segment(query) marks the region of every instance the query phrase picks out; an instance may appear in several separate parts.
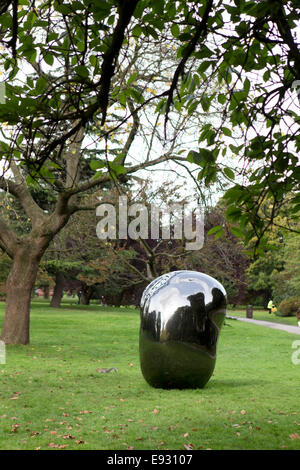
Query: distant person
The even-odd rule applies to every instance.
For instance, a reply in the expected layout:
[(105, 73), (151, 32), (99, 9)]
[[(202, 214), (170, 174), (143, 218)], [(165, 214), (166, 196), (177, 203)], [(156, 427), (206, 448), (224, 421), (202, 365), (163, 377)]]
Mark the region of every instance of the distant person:
[(80, 289), (77, 294), (78, 296), (78, 304), (80, 304), (80, 300), (82, 295), (82, 291)]
[(272, 312), (272, 309), (276, 307), (275, 306), (272, 300), (269, 300), (267, 307), (269, 314), (273, 313)]
[(298, 321), (298, 325), (300, 328), (300, 308), (298, 308), (296, 314), (296, 316)]

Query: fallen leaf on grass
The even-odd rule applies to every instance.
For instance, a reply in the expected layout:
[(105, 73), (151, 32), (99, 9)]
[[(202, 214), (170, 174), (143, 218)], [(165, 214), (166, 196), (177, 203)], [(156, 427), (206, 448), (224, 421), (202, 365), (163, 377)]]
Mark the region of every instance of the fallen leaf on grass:
[(291, 434), (289, 435), (290, 439), (294, 440), (295, 439), (300, 439), (300, 437), (298, 433), (293, 433), (295, 434)]
[(12, 425), (11, 432), (17, 433), (15, 432), (17, 432), (19, 427), (20, 427), (20, 424), (19, 424), (15, 423), (17, 424)]
[(15, 392), (14, 395), (9, 399), (14, 400), (19, 399), (19, 396), (21, 392)]
[(83, 444), (86, 442), (82, 440), (80, 438), (79, 440), (75, 440), (75, 444), (80, 445), (78, 444)]
[(191, 443), (187, 444), (184, 444), (185, 449), (188, 450), (192, 450), (194, 447), (195, 446)]
[[(68, 445), (58, 444), (53, 443), (49, 443), (48, 446), (48, 447), (52, 448), (63, 449), (67, 447), (68, 447)], [(36, 450), (38, 450), (41, 448), (36, 448)]]

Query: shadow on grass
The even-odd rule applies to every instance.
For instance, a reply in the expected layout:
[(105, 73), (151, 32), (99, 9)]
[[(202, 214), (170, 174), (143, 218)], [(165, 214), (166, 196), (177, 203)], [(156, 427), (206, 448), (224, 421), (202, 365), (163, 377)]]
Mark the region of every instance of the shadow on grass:
[(103, 306), (99, 304), (95, 304), (85, 305), (79, 304), (74, 300), (66, 301), (61, 303), (60, 307), (50, 307), (50, 301), (40, 300), (33, 300), (31, 303), (31, 311), (44, 310), (48, 313), (54, 312), (54, 313), (62, 311), (83, 312), (97, 312), (99, 313), (103, 312), (119, 313), (128, 313), (139, 312), (139, 309), (132, 307), (123, 307)]
[(256, 386), (260, 386), (264, 385), (268, 383), (267, 381), (258, 379), (259, 380), (254, 380), (251, 378), (247, 379), (228, 379), (223, 380), (213, 379), (206, 385), (206, 389), (210, 388), (211, 389), (216, 388), (229, 389), (240, 387), (249, 387), (249, 386), (253, 388)]

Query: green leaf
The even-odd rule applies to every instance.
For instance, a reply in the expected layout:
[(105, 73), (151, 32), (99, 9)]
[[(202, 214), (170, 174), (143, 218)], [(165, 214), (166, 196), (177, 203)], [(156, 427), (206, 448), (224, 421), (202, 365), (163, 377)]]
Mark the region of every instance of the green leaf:
[(224, 229), (223, 229), (219, 231), (215, 234), (215, 237), (214, 235), (215, 240), (219, 239), (224, 233)]
[(206, 96), (202, 96), (201, 103), (201, 105), (203, 109), (205, 112), (209, 111), (210, 105), (211, 104), (210, 99)]
[(138, 73), (137, 71), (136, 71), (132, 73), (129, 78), (127, 82), (128, 87), (130, 85), (136, 80)]
[(230, 219), (234, 221), (238, 221), (242, 214), (241, 209), (238, 208), (234, 206), (233, 207), (229, 207), (226, 211), (226, 216)]
[(215, 161), (215, 159), (213, 151), (209, 150), (205, 148), (200, 148), (199, 150), (199, 154), (202, 159), (207, 163), (211, 163)]
[(112, 163), (110, 163), (109, 166), (112, 171), (117, 175), (123, 174), (126, 173), (126, 170), (123, 165)]
[(217, 100), (218, 98), (218, 102), (221, 104), (225, 104), (227, 100), (227, 98), (225, 94), (219, 94)]
[(53, 65), (54, 61), (54, 58), (52, 54), (50, 53), (46, 53), (43, 58), (44, 58), (45, 62), (49, 65)]
[(232, 136), (232, 134), (231, 130), (226, 127), (222, 127), (222, 131), (224, 134), (224, 135), (228, 136)]
[(234, 235), (239, 238), (243, 238), (243, 234), (242, 230), (238, 227), (234, 226), (231, 226), (230, 229), (233, 234)]
[(194, 163), (200, 165), (202, 161), (201, 157), (200, 156), (199, 152), (192, 150), (188, 153), (187, 157), (187, 161), (191, 162), (189, 163)]
[(219, 226), (216, 226), (210, 229), (207, 233), (207, 235), (211, 235), (216, 233), (220, 231), (223, 231), (223, 227), (221, 225), (217, 225)]
[(293, 172), (293, 176), (292, 174), (293, 178), (294, 178), (299, 181), (300, 181), (300, 167), (297, 167)]
[(47, 79), (46, 81), (45, 77), (41, 76), (42, 77), (39, 77), (36, 83), (36, 91), (38, 94), (42, 94), (44, 91), (47, 85)]
[(232, 180), (234, 180), (235, 176), (234, 172), (229, 168), (227, 166), (225, 169), (224, 167), (224, 172), (227, 177)]
[(95, 55), (91, 55), (89, 58), (89, 60), (90, 64), (94, 67), (98, 64), (98, 60), (96, 56)]
[(89, 71), (86, 66), (81, 65), (77, 65), (79, 66), (76, 66), (74, 70), (75, 70), (76, 74), (85, 79), (89, 77)]
[(135, 101), (140, 104), (144, 103), (144, 98), (141, 92), (136, 88), (131, 88), (128, 90), (130, 94)]
[(126, 107), (127, 99), (127, 91), (125, 90), (123, 91), (119, 94), (118, 99), (119, 103), (124, 107)]
[(244, 145), (239, 146), (235, 146), (232, 144), (230, 144), (229, 147), (232, 151), (234, 154), (239, 155), (239, 154), (241, 150), (244, 146)]
[(104, 20), (110, 16), (110, 9), (111, 7), (110, 2), (100, 1), (93, 1), (92, 4), (92, 9), (95, 21), (99, 21)]
[(143, 32), (143, 30), (141, 26), (139, 25), (135, 25), (132, 31), (132, 36), (135, 37), (139, 38)]
[(203, 61), (200, 66), (199, 66), (197, 70), (198, 70), (199, 73), (202, 73), (206, 71), (213, 63), (214, 62), (208, 61)]
[(93, 170), (97, 170), (97, 169), (106, 167), (106, 163), (100, 160), (92, 160), (89, 164), (91, 169)]
[(246, 78), (244, 82), (244, 89), (245, 93), (247, 93), (248, 94), (250, 90), (250, 82), (248, 78)]
[(69, 15), (67, 14), (72, 13), (72, 10), (70, 6), (65, 4), (56, 4), (55, 7), (56, 11), (57, 11), (64, 15)]
[(240, 200), (241, 196), (243, 196), (244, 192), (243, 188), (242, 188), (238, 186), (235, 186), (227, 190), (224, 196), (224, 198), (225, 198), (231, 201), (231, 202)]
[(150, 3), (153, 9), (153, 11), (159, 15), (162, 15), (164, 10), (164, 0), (151, 0), (151, 2)]
[(172, 35), (176, 38), (178, 37), (180, 33), (180, 29), (178, 25), (177, 24), (173, 24), (171, 27), (171, 31)]

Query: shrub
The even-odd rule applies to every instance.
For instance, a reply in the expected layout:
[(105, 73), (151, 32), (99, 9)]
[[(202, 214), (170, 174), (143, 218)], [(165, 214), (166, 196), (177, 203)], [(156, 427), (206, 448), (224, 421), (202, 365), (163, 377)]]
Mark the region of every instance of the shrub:
[(283, 316), (292, 316), (296, 315), (297, 310), (300, 308), (300, 298), (299, 296), (295, 296), (288, 299), (282, 301), (279, 305), (279, 311), (282, 317)]

